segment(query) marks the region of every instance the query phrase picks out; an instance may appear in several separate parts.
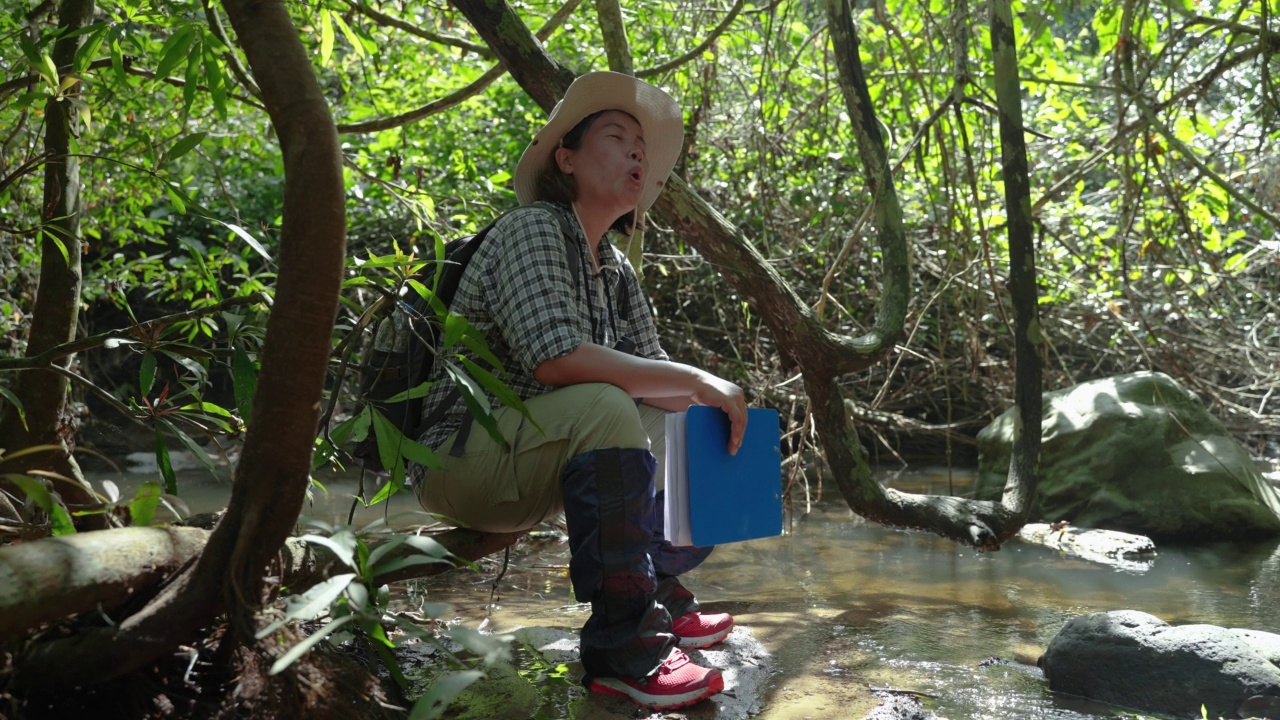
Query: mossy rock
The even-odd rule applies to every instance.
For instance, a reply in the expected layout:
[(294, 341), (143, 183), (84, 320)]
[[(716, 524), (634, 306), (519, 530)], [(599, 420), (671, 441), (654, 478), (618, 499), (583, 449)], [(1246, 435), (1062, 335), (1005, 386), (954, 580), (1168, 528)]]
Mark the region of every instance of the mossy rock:
[[(1169, 376), (1158, 372), (1141, 372), (1088, 382), (1044, 395), (1043, 430), (1038, 489), (1031, 520), (1069, 521), (1076, 525), (1138, 533), (1162, 541), (1184, 542), (1271, 537), (1280, 534), (1280, 493), (1264, 479), (1246, 451), (1206, 409), (1200, 399)], [(1007, 477), (1017, 412), (1011, 408), (978, 434), (979, 464), (978, 497), (998, 501)]]

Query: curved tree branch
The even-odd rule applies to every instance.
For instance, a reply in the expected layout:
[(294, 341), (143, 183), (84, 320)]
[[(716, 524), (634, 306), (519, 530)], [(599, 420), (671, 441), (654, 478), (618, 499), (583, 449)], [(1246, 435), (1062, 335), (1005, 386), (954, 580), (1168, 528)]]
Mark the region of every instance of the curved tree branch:
[[(500, 62), (474, 81), (442, 98), (438, 98), (419, 107), (391, 117), (338, 125), (337, 129), (340, 134), (355, 134), (379, 131), (403, 126), (455, 106), (479, 93), (507, 71), (505, 63)], [(575, 10), (582, 0), (570, 0), (537, 31), (538, 40), (545, 41)], [(521, 23), (520, 27), (527, 33), (527, 29)]]
[[(396, 28), (409, 34), (434, 43), (458, 48), (471, 52), (484, 59), (493, 59), (493, 54), (486, 46), (472, 42), (462, 38), (433, 32), (417, 25), (386, 14), (371, 7), (362, 0), (346, 0), (349, 7), (382, 26)], [(574, 0), (571, 5), (576, 6), (582, 0)]]
[(650, 78), (670, 71), (700, 56), (709, 48), (727, 31), (744, 7), (745, 0), (737, 0), (722, 22), (714, 28), (703, 41), (689, 51), (656, 66), (639, 70), (634, 74), (641, 78)]

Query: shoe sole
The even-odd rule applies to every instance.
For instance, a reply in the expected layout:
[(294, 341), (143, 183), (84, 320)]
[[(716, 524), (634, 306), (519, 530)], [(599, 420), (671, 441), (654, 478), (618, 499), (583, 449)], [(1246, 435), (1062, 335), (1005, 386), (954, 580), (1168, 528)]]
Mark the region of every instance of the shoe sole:
[(678, 645), (680, 648), (703, 649), (718, 643), (728, 636), (732, 630), (733, 626), (731, 625), (721, 631), (711, 635), (698, 637), (678, 637)]
[(723, 691), (724, 683), (722, 675), (715, 675), (706, 687), (676, 695), (649, 695), (614, 678), (604, 678), (593, 680), (589, 689), (602, 693), (622, 696), (627, 698), (640, 707), (655, 710), (668, 710), (690, 706)]

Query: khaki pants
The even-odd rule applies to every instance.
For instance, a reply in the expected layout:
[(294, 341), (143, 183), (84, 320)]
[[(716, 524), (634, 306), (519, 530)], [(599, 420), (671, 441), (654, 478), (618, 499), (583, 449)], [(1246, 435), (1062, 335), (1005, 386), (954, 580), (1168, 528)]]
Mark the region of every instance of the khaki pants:
[(472, 426), (462, 455), (449, 455), (456, 436), (451, 435), (436, 453), (446, 467), (442, 470), (427, 469), (417, 492), (423, 509), (442, 515), (458, 525), (488, 532), (507, 532), (527, 529), (563, 510), (560, 486), (562, 473), (569, 459), (590, 451), (611, 448), (648, 449), (657, 457), (656, 490), (662, 492), (665, 445), (665, 411), (636, 403), (623, 390), (610, 384), (593, 383), (567, 386), (524, 401), (536, 425), (517, 411), (502, 407), (494, 413), (499, 428), (510, 447), (504, 451), (480, 425)]

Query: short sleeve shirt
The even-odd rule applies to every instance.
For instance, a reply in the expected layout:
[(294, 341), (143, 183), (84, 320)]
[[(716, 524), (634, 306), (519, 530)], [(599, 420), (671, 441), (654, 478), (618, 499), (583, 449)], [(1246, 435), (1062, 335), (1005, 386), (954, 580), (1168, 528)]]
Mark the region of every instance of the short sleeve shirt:
[[(468, 321), (482, 335), (491, 351), (503, 361), (507, 375), (499, 377), (523, 400), (555, 389), (534, 380), (533, 371), (542, 363), (568, 354), (587, 341), (611, 348), (623, 338), (634, 344), (636, 355), (651, 359), (668, 360), (659, 342), (650, 309), (634, 271), (624, 255), (604, 239), (599, 245), (600, 269), (595, 269), (583, 231), (571, 208), (559, 206), (524, 206), (498, 219), (464, 272), (450, 310)], [(455, 398), (445, 418), (425, 429), (420, 442), (436, 449), (470, 417), (461, 398)], [(455, 394), (443, 362), (437, 362), (430, 378), (434, 383), (424, 402), (424, 419)], [(576, 242), (581, 260), (576, 279), (571, 272), (567, 244)], [(486, 367), (471, 350), (460, 346), (449, 349), (446, 360), (458, 352)], [(491, 407), (502, 406), (497, 397), (489, 395)]]

